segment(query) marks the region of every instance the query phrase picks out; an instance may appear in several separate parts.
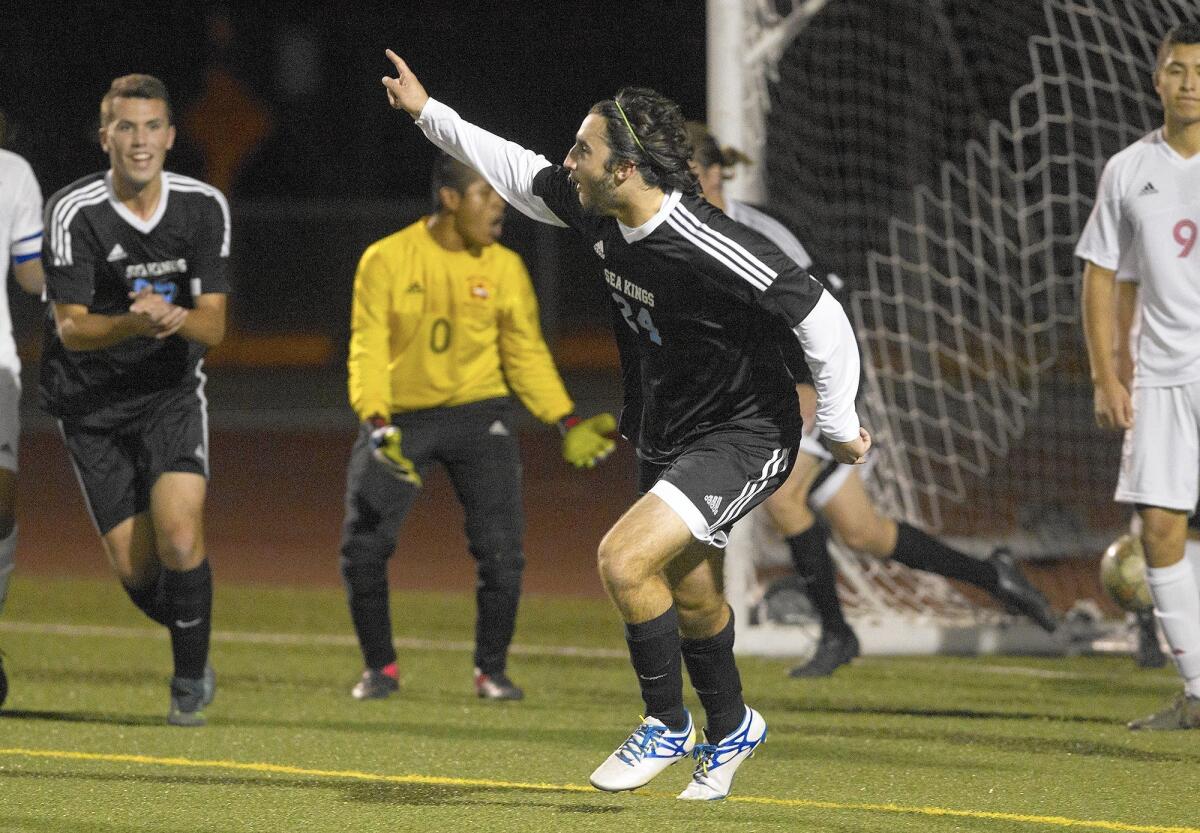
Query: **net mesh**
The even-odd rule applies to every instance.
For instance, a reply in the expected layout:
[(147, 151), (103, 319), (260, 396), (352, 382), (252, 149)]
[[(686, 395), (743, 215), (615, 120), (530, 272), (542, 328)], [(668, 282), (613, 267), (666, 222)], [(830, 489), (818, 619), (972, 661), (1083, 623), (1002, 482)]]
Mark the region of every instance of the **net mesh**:
[[(810, 19), (767, 74), (766, 175), (770, 206), (796, 229), (802, 241), (852, 287), (850, 306), (863, 351), (865, 382), (859, 411), (876, 438), (878, 459), (869, 487), (884, 511), (982, 552), (1002, 539), (1023, 555), (1057, 557), (1100, 552), (1124, 520), (1110, 498), (1119, 456), (1119, 437), (1093, 427), (1090, 386), (1078, 315), (1081, 268), (1073, 253), (1106, 159), (1162, 122), (1151, 79), (1156, 48), (1167, 28), (1193, 15), (1186, 0), (1045, 0), (1041, 3), (997, 4), (973, 0), (880, 0), (874, 3), (830, 2)], [(989, 618), (942, 580), (839, 550), (843, 599), (852, 614), (938, 615), (950, 620)], [(759, 518), (748, 541), (761, 565), (787, 559)]]

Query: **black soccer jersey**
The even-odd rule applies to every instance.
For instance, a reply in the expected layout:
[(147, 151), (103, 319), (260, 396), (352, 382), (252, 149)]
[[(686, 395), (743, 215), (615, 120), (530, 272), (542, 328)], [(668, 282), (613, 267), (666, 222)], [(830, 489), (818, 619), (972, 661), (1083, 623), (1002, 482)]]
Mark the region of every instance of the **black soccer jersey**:
[(627, 387), (622, 432), (637, 443), (641, 457), (651, 460), (667, 460), (697, 438), (717, 430), (739, 427), (761, 430), (795, 430), (799, 422), (794, 387), (781, 355), (781, 338), (796, 339), (788, 330), (806, 318), (823, 292), (820, 284), (764, 238), (732, 220), (698, 196), (675, 192), (667, 195), (653, 220), (635, 230), (621, 225), (617, 220), (583, 211), (566, 169), (551, 165), (536, 174), (532, 190), (562, 221), (583, 235), (603, 262)]
[[(230, 244), (230, 222), (227, 201), (216, 188), (191, 178), (164, 171), (162, 196), (154, 215), (143, 221), (116, 200), (108, 173), (101, 172), (81, 179), (52, 196), (46, 206), (43, 260), (46, 273), (46, 292), (49, 302), (86, 305), (90, 313), (119, 316), (130, 309), (129, 293), (149, 286), (175, 304), (191, 308), (197, 295), (229, 292), (226, 270)], [(204, 346), (175, 334), (165, 339), (140, 336), (100, 350), (71, 351), (62, 346), (51, 311), (46, 320), (40, 382), (42, 406), (54, 416), (85, 427), (108, 427), (120, 423), (162, 394), (198, 388)]]

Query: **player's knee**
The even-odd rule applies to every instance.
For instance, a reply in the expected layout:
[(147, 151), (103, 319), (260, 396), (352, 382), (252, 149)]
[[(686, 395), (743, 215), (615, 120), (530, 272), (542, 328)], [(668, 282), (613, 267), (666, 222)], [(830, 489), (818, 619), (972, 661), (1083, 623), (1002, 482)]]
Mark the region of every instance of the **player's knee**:
[(199, 529), (192, 524), (181, 524), (176, 526), (160, 531), (157, 537), (157, 544), (159, 560), (163, 563), (176, 569), (189, 565), (193, 562), (199, 549), (200, 539)]
[(625, 589), (638, 587), (650, 578), (650, 574), (633, 552), (626, 548), (615, 546), (610, 538), (606, 537), (601, 543), (597, 555), (598, 570), (602, 581), (610, 593), (617, 593)]
[(482, 586), (497, 589), (503, 588), (510, 589), (520, 587), (525, 563), (524, 553), (519, 550), (491, 554), (478, 560), (478, 577)]

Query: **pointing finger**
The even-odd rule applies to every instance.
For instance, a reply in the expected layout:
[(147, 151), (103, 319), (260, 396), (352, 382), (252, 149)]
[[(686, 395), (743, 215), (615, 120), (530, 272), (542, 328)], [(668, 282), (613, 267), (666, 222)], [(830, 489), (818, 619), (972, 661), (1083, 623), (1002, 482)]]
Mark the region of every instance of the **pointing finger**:
[(399, 55), (389, 48), (385, 50), (385, 54), (392, 63), (397, 71), (398, 76), (402, 77), (405, 73), (409, 71), (407, 65)]

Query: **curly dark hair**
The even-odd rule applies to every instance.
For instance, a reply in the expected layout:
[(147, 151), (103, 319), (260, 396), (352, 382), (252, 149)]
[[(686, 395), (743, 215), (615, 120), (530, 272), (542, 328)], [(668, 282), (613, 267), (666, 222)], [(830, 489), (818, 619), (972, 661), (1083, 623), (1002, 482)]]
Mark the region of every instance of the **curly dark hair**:
[(1172, 27), (1165, 35), (1159, 47), (1157, 54), (1156, 67), (1161, 68), (1170, 49), (1177, 44), (1191, 45), (1200, 43), (1200, 21), (1187, 21)]
[(595, 103), (589, 112), (603, 116), (607, 123), (607, 138), (612, 154), (608, 164), (609, 171), (625, 161), (634, 163), (647, 184), (667, 192), (677, 189), (689, 193), (696, 192), (698, 184), (688, 165), (692, 152), (681, 109), (674, 101), (649, 88), (625, 87), (617, 91), (616, 98)]

